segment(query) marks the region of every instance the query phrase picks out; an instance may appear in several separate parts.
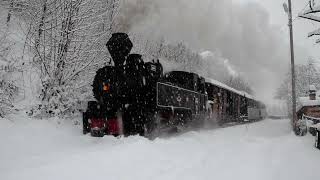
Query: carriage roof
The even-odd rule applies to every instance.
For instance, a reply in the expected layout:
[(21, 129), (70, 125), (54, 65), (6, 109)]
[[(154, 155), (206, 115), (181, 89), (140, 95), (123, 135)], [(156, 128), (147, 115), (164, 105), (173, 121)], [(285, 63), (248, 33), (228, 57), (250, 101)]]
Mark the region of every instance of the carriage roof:
[(241, 96), (245, 97), (249, 99), (255, 100), (255, 98), (251, 95), (248, 93), (241, 91), (235, 89), (225, 84), (213, 79), (207, 78), (206, 79), (206, 83), (207, 83), (217, 86), (221, 88), (232, 92)]

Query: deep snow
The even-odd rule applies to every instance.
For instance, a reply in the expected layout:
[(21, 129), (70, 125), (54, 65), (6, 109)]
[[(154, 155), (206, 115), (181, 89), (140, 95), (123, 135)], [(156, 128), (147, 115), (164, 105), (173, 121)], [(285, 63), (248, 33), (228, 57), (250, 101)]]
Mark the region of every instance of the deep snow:
[(120, 180), (154, 180), (173, 180), (177, 179), (184, 180), (210, 180), (214, 179), (223, 180), (264, 180), (288, 180), (315, 179), (319, 178), (318, 166), (320, 161), (320, 151), (313, 147), (313, 137), (309, 136), (303, 137), (297, 137), (291, 132), (288, 120), (267, 120), (252, 124), (219, 129), (191, 132), (168, 138), (161, 138), (151, 141), (141, 137), (117, 138), (109, 137), (95, 138), (81, 134), (80, 126), (75, 126), (72, 121), (62, 121), (57, 119), (43, 120), (30, 119), (22, 115), (13, 115), (6, 119), (0, 119), (0, 180), (58, 180), (73, 179), (80, 180), (97, 179)]

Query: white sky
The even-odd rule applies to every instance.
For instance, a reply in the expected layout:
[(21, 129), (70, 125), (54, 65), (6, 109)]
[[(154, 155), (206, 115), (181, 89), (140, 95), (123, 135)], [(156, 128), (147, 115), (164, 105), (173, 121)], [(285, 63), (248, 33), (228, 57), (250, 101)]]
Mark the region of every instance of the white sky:
[[(307, 38), (307, 34), (312, 31), (320, 27), (320, 23), (313, 22), (308, 20), (304, 19), (297, 18), (298, 13), (302, 11), (306, 6), (309, 0), (292, 0), (293, 8), (293, 18), (295, 19), (294, 24), (294, 33), (295, 49), (298, 53), (298, 51), (305, 51), (308, 57), (300, 57), (296, 58), (296, 63), (306, 63), (310, 56), (320, 63), (320, 54), (319, 52), (320, 44), (315, 44), (316, 38)], [(270, 21), (274, 24), (281, 27), (281, 29), (284, 33), (288, 33), (287, 22), (287, 16), (284, 12), (283, 7), (283, 3), (286, 2), (287, 4), (287, 0), (232, 0), (236, 3), (258, 2), (259, 3), (266, 8), (269, 13)], [(317, 2), (320, 6), (320, 0), (316, 0), (316, 4)]]
[[(198, 50), (199, 52), (208, 50), (221, 53), (222, 57), (230, 60), (236, 71), (248, 80), (259, 99), (266, 101), (272, 100), (277, 89), (283, 81), (290, 66), (290, 57), (288, 27), (288, 18), (283, 9), (283, 3), (288, 0), (173, 0), (128, 0), (130, 3), (129, 9), (138, 11), (129, 12), (129, 16), (132, 31), (139, 32), (146, 36), (149, 32), (151, 37), (165, 37), (170, 40), (178, 42), (182, 40), (192, 48)], [(306, 63), (310, 57), (319, 58), (318, 45), (314, 45), (315, 40), (307, 39), (307, 33), (317, 28), (316, 24), (303, 19), (296, 19), (298, 13), (306, 7), (308, 0), (292, 0), (293, 4), (295, 45), (296, 59), (296, 63)], [(144, 8), (150, 8), (152, 13), (149, 13), (146, 19)], [(245, 5), (243, 4), (243, 3), (255, 2), (251, 4)]]

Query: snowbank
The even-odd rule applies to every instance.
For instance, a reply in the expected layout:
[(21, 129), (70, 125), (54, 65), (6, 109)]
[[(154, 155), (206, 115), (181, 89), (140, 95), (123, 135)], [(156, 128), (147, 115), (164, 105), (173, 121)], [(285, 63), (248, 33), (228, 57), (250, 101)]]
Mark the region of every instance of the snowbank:
[(75, 179), (79, 180), (95, 179), (124, 180), (145, 179), (174, 180), (178, 179), (189, 180), (210, 180), (214, 179), (223, 180), (235, 179), (256, 180), (273, 180), (316, 179), (318, 171), (314, 168), (320, 163), (319, 151), (313, 148), (313, 140), (310, 136), (299, 138), (291, 132), (288, 120), (273, 121), (268, 120), (253, 124), (213, 130), (205, 130), (198, 132), (191, 132), (171, 138), (159, 138), (153, 141), (138, 136), (118, 139), (113, 137), (95, 138), (81, 135), (80, 126), (74, 126), (71, 121), (63, 121), (58, 119), (44, 120), (29, 119), (21, 115), (14, 115), (7, 119), (0, 119), (0, 140), (1, 144), (0, 153), (0, 168), (1, 180), (18, 180), (22, 179), (31, 180), (54, 180)]

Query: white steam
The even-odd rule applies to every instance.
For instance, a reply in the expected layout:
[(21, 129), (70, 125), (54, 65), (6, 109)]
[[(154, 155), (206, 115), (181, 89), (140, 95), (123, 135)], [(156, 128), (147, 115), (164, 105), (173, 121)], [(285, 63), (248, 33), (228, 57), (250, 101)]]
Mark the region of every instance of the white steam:
[[(231, 65), (229, 60), (222, 57), (221, 57), (219, 53), (214, 53), (210, 51), (203, 51), (200, 55), (203, 59), (207, 61), (206, 65), (207, 64), (214, 66), (211, 70), (215, 70), (215, 72), (218, 68), (222, 68), (223, 70), (227, 70), (228, 74), (232, 77), (236, 77), (239, 75), (238, 73), (233, 66), (234, 65)], [(219, 66), (221, 67), (218, 67)]]
[(256, 3), (240, 4), (236, 4), (231, 0), (123, 0), (119, 21), (119, 24), (124, 24), (120, 30), (132, 33), (139, 33), (146, 37), (151, 39), (155, 37), (164, 37), (167, 41), (178, 42), (182, 41), (192, 48), (200, 52), (205, 49), (212, 52), (221, 52), (221, 57), (230, 74), (236, 75), (240, 74), (247, 78), (259, 97), (263, 99), (271, 99), (274, 91), (282, 79), (282, 76), (287, 69), (288, 53), (287, 45), (284, 42), (280, 29), (271, 25), (268, 14), (265, 9)]

